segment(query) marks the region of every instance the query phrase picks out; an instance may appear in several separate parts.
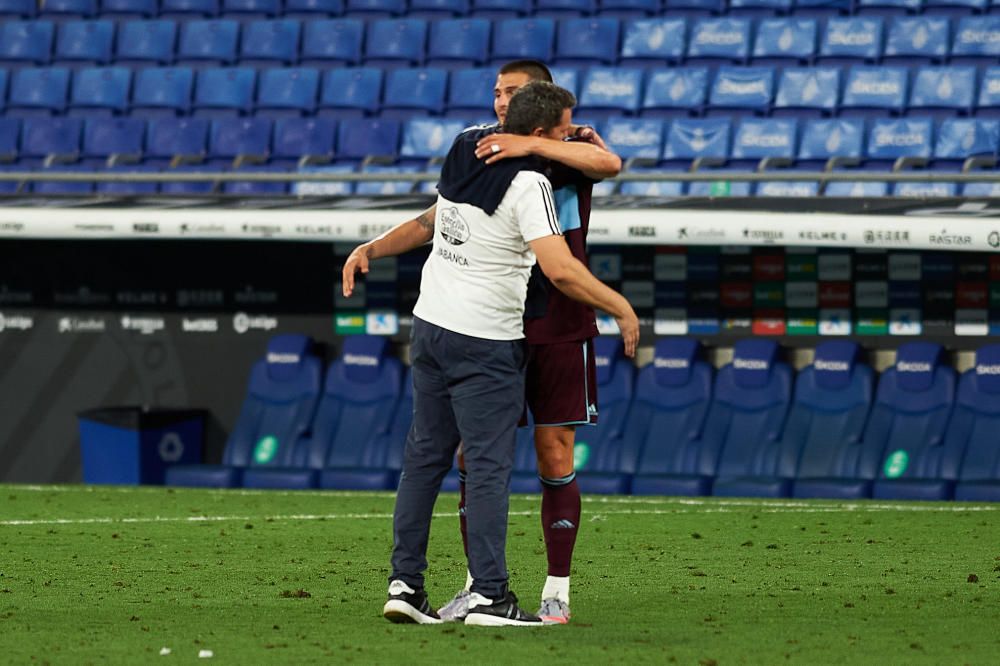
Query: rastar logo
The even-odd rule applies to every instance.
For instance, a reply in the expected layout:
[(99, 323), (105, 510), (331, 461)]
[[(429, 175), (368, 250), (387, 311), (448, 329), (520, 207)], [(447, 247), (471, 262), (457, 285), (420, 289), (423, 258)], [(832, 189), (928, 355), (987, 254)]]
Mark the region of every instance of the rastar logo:
[(368, 355), (350, 354), (345, 354), (343, 358), (345, 365), (353, 365), (369, 367), (378, 367), (378, 360), (376, 357)]
[(300, 362), (300, 357), (298, 354), (290, 353), (286, 353), (268, 352), (266, 357), (267, 363), (274, 364), (296, 364)]
[(896, 366), (897, 372), (931, 372), (931, 364), (924, 362), (899, 362)]
[(688, 359), (678, 358), (654, 358), (654, 368), (677, 369), (687, 369), (690, 365)]
[(817, 360), (814, 364), (815, 369), (819, 370), (835, 372), (845, 372), (849, 370), (849, 365), (847, 362), (839, 361), (831, 361)]

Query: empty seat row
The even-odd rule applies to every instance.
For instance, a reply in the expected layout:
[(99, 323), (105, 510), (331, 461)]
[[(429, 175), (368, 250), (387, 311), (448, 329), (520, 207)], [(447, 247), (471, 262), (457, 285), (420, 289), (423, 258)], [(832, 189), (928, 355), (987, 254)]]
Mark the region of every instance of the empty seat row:
[(557, 65), (599, 64), (653, 67), (669, 63), (837, 64), (900, 61), (997, 63), (1000, 56), (1000, 16), (962, 18), (952, 22), (948, 17), (868, 18), (776, 18), (757, 21), (735, 18), (688, 20), (684, 18), (634, 19), (511, 19), (494, 22), (484, 19), (429, 21), (422, 19), (382, 19), (366, 23), (357, 19), (301, 20), (195, 20), (179, 23), (170, 19), (123, 21), (117, 27), (113, 20), (68, 21), (58, 26), (50, 21), (8, 21), (0, 25), (0, 61), (31, 64), (72, 63), (230, 64), (243, 63), (408, 66), (430, 65), (449, 67), (478, 66), (529, 57)]
[(492, 17), (543, 16), (649, 16), (684, 13), (695, 15), (722, 14), (763, 14), (767, 15), (837, 13), (982, 13), (996, 11), (996, 0), (662, 0), (510, 0), (46, 0), (43, 4), (32, 0), (1, 0), (0, 15), (31, 17), (38, 15), (49, 17), (135, 16), (148, 17), (163, 15), (186, 17), (213, 17), (221, 14), (239, 17), (292, 15), (313, 16), (414, 16), (439, 17), (472, 15)]

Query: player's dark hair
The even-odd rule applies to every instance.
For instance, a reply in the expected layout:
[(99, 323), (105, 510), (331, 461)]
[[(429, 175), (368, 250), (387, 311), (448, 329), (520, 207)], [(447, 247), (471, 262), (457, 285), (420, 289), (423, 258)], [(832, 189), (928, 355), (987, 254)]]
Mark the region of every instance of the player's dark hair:
[(552, 74), (546, 65), (540, 61), (528, 59), (523, 59), (506, 63), (500, 67), (498, 74), (522, 73), (527, 74), (532, 81), (538, 81), (553, 82)]
[(565, 110), (573, 108), (576, 104), (575, 96), (571, 92), (552, 83), (541, 81), (532, 81), (519, 89), (511, 98), (507, 111), (504, 130), (509, 133), (521, 135), (530, 135), (535, 128), (541, 128), (546, 132), (559, 125)]

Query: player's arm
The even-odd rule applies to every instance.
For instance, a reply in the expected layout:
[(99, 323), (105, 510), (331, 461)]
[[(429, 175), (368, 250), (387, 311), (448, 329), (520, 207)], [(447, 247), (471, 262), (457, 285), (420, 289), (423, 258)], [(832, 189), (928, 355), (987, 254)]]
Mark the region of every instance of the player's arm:
[(639, 339), (639, 322), (634, 310), (626, 299), (596, 278), (587, 267), (572, 255), (564, 237), (560, 235), (549, 235), (533, 240), (529, 244), (536, 256), (539, 267), (556, 288), (571, 298), (604, 311), (615, 317), (624, 341), (626, 355), (633, 358)]
[(400, 224), (372, 240), (357, 246), (348, 257), (342, 270), (343, 295), (348, 298), (353, 293), (356, 272), (368, 274), (370, 262), (378, 258), (402, 254), (421, 246), (432, 240), (435, 226), (436, 204), (416, 217)]
[[(621, 170), (622, 164), (620, 157), (608, 150), (597, 133), (590, 128), (578, 128), (578, 135), (587, 140), (581, 141), (563, 141), (541, 137), (499, 133), (486, 136), (477, 143), (476, 158), (485, 159), (486, 164), (491, 164), (501, 159), (533, 155), (560, 163), (584, 173), (588, 177), (595, 180), (616, 177)], [(498, 146), (500, 152), (495, 152), (492, 148), (494, 144)]]

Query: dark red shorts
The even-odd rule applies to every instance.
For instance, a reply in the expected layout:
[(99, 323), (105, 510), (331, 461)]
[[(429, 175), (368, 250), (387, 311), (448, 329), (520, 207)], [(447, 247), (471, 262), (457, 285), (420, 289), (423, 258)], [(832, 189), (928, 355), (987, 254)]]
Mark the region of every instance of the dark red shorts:
[(596, 364), (592, 340), (550, 344), (529, 344), (526, 380), (526, 403), (532, 414), (536, 425), (584, 425), (597, 423), (597, 403)]

